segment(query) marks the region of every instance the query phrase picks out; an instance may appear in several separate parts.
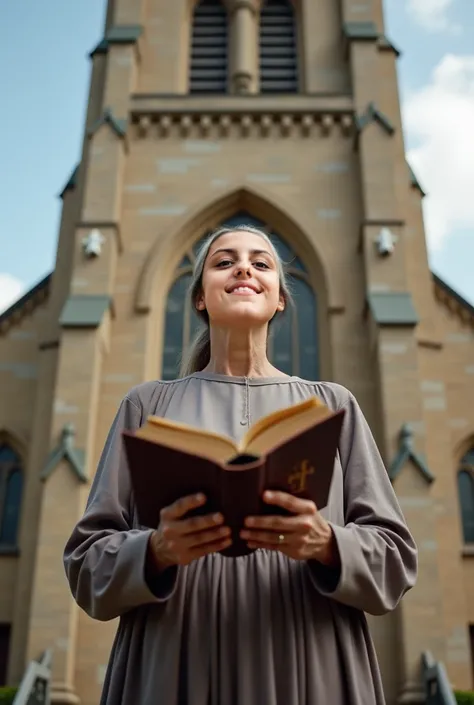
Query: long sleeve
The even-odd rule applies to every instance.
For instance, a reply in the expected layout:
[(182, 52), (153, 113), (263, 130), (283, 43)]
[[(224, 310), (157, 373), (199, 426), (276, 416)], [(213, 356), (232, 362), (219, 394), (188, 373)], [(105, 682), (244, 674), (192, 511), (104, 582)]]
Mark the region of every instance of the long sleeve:
[(350, 394), (345, 406), (346, 412), (339, 449), (344, 476), (344, 487), (345, 525), (341, 526), (331, 523), (340, 557), (339, 569), (328, 568), (315, 561), (310, 562), (310, 573), (314, 584), (321, 593), (344, 604), (374, 615), (380, 615), (393, 610), (407, 591), (415, 584), (417, 573), (417, 549), (413, 538), (407, 526), (381, 457), (369, 427), (354, 397)]
[(122, 444), (121, 432), (125, 429), (132, 430), (141, 426), (141, 409), (127, 396), (122, 402), (108, 435), (91, 489), (84, 515), (75, 527), (64, 549), (64, 564), (68, 581), (74, 598), (80, 607), (93, 618), (103, 621), (110, 620), (142, 605), (162, 602), (171, 596), (176, 582), (177, 569), (169, 569), (159, 576), (150, 575), (147, 558), (148, 544), (152, 530), (132, 529), (131, 504), (131, 487)]

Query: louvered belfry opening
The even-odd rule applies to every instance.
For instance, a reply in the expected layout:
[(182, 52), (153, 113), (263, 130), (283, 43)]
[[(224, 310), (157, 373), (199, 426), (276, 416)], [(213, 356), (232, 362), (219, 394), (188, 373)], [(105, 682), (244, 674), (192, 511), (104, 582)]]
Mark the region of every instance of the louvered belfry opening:
[(294, 93), (298, 91), (298, 62), (295, 14), (293, 6), (290, 0), (265, 0), (261, 9), (260, 22), (260, 93)]
[(228, 57), (228, 17), (224, 5), (218, 0), (202, 0), (194, 8), (191, 43), (190, 76), (189, 92), (194, 94), (199, 93), (227, 93)]

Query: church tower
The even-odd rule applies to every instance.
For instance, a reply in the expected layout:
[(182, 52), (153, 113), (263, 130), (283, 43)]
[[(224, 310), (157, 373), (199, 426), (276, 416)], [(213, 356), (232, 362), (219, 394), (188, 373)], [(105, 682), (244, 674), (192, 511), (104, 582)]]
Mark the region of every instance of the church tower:
[(93, 622), (73, 603), (61, 565), (64, 544), (83, 510), (106, 435), (121, 399), (135, 385), (154, 378), (171, 379), (178, 375), (178, 356), (194, 334), (196, 322), (185, 297), (198, 242), (213, 228), (224, 223), (265, 224), (289, 267), (297, 305), (272, 340), (271, 359), (282, 370), (304, 378), (333, 380), (348, 387), (357, 397), (373, 431), (419, 549), (419, 580), (394, 615), (370, 619), (389, 705), (424, 703), (420, 675), (421, 653), (427, 650), (446, 663), (451, 680), (459, 687), (470, 687), (464, 569), (461, 559), (455, 478), (447, 413), (433, 402), (442, 373), (442, 339), (432, 276), (428, 266), (421, 208), (423, 193), (405, 158), (396, 73), (397, 50), (385, 35), (381, 0), (109, 0), (104, 37), (91, 54), (92, 74), (81, 159), (64, 190), (56, 268), (51, 279), (46, 323), (42, 330), (40, 369), (22, 514), (22, 552), (18, 566), (10, 660), (12, 680), (21, 676), (26, 661), (53, 647), (52, 702), (56, 705), (97, 705), (116, 624)]

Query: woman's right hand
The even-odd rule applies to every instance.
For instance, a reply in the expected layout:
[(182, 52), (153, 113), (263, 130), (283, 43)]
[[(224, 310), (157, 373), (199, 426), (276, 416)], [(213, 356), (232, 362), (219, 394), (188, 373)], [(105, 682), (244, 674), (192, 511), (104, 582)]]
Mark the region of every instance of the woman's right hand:
[(203, 496), (198, 494), (182, 498), (161, 511), (159, 528), (150, 536), (149, 549), (153, 563), (160, 572), (174, 565), (186, 565), (195, 560), (208, 554), (220, 551), (231, 545), (231, 530), (223, 525), (224, 519), (220, 513), (183, 519), (184, 515), (191, 510), (203, 505), (207, 499)]

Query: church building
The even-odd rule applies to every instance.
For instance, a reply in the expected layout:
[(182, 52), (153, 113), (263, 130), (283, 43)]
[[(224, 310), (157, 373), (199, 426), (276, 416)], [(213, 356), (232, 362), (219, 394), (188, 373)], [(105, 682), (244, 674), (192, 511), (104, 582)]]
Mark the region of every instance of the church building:
[(94, 622), (73, 603), (61, 559), (65, 543), (83, 511), (108, 430), (121, 400), (133, 386), (152, 379), (172, 379), (179, 375), (179, 358), (197, 328), (186, 294), (198, 245), (210, 230), (222, 224), (247, 223), (266, 226), (288, 267), (297, 308), (286, 313), (270, 345), (271, 361), (283, 371), (310, 380), (333, 380), (355, 394), (369, 423), (419, 551), (419, 580), (392, 615), (368, 619), (381, 667), (388, 705), (424, 703), (421, 658), (427, 650), (444, 665), (453, 687), (463, 690), (473, 688), (474, 608), (474, 308), (429, 269), (422, 211), (424, 191), (406, 160), (397, 81), (398, 50), (385, 33), (381, 0), (109, 0), (103, 38), (91, 54), (91, 81), (81, 154), (61, 195), (63, 205), (54, 271), (0, 316), (0, 684), (19, 684), (29, 661), (52, 648), (52, 704), (57, 705), (97, 705), (117, 622)]

